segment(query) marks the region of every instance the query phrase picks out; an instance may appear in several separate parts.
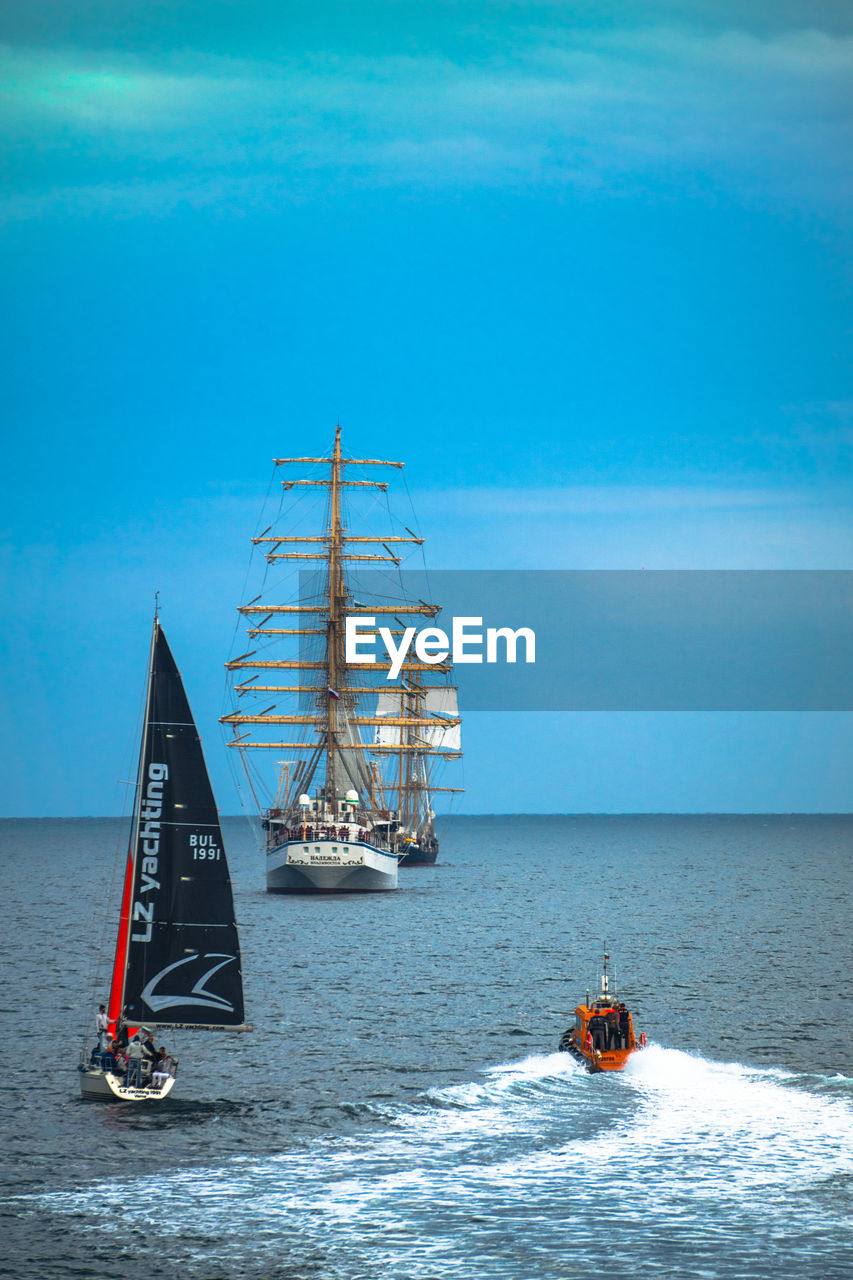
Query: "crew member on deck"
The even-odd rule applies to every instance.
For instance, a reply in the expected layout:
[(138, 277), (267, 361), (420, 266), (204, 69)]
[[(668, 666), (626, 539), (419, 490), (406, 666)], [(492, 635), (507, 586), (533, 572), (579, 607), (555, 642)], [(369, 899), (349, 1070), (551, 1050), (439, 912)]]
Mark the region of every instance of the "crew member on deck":
[(98, 1038), (100, 1052), (105, 1052), (108, 1047), (108, 1018), (105, 1005), (101, 1004), (96, 1015), (96, 1031)]
[(130, 1042), (127, 1053), (128, 1067), (125, 1083), (128, 1087), (133, 1083), (142, 1088), (142, 1067), (145, 1054), (141, 1038), (138, 1032)]
[(155, 1088), (161, 1088), (167, 1079), (174, 1076), (176, 1068), (175, 1060), (167, 1053), (165, 1046), (161, 1046), (159, 1050), (159, 1056), (152, 1074), (152, 1083)]
[(112, 1041), (110, 1041), (107, 1049), (100, 1054), (100, 1064), (103, 1071), (108, 1072), (115, 1073), (117, 1068), (116, 1065), (116, 1058), (113, 1049)]

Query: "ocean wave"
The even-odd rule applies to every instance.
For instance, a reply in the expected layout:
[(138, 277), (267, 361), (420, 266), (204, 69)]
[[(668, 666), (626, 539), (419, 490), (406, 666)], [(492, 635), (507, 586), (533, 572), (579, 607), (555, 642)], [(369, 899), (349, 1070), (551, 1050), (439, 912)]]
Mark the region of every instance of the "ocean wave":
[(790, 1073), (716, 1062), (654, 1044), (631, 1059), (624, 1074), (589, 1076), (564, 1054), (536, 1055), (485, 1069), (482, 1079), (428, 1091), (416, 1106), (387, 1109), (388, 1129), (313, 1140), (298, 1149), (148, 1178), (107, 1182), (33, 1198), (40, 1209), (81, 1216), (90, 1226), (109, 1231), (141, 1230), (176, 1240), (191, 1220), (194, 1232), (221, 1240), (236, 1255), (264, 1253), (286, 1228), (304, 1241), (337, 1238), (342, 1231), (363, 1266), (378, 1267), (393, 1236), (397, 1275), (416, 1275), (428, 1243), (436, 1276), (454, 1255), (453, 1234), (463, 1228), (469, 1237), (522, 1232), (518, 1207), (537, 1220), (540, 1241), (556, 1240), (568, 1216), (581, 1227), (578, 1263), (594, 1264), (604, 1216), (619, 1237), (614, 1266), (632, 1241), (681, 1237), (702, 1253), (724, 1229), (731, 1240), (772, 1227), (775, 1244), (793, 1248), (803, 1234), (806, 1208), (818, 1213), (821, 1239), (844, 1228), (832, 1189), (853, 1173), (853, 1113), (847, 1099), (829, 1095)]

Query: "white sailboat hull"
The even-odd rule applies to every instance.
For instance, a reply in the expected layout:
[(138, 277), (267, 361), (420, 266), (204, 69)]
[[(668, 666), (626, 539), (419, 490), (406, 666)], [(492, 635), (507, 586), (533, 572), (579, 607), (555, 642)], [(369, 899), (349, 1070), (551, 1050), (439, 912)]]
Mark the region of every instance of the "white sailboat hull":
[(105, 1100), (117, 1100), (129, 1102), (160, 1101), (170, 1093), (175, 1083), (175, 1077), (168, 1077), (160, 1088), (132, 1086), (125, 1086), (124, 1076), (102, 1071), (98, 1069), (84, 1069), (79, 1072), (81, 1091), (84, 1097)]
[(339, 840), (322, 839), (309, 841), (286, 841), (272, 849), (267, 854), (266, 877), (267, 891), (282, 893), (332, 892), (372, 892), (394, 890), (398, 886), (397, 856), (367, 843), (353, 841), (345, 845)]

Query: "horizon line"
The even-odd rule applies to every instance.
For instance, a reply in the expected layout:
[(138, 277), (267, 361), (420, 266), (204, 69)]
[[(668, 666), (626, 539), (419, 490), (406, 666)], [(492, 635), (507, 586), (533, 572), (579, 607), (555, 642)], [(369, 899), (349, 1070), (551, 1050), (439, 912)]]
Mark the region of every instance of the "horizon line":
[[(478, 813), (452, 813), (436, 815), (436, 821), (476, 818), (605, 817), (798, 817), (853, 817), (853, 810), (715, 810), (589, 811), (494, 811)], [(0, 821), (130, 821), (129, 816), (121, 814), (47, 815), (0, 815)], [(252, 822), (256, 820), (256, 815), (237, 813), (219, 813), (219, 820), (232, 820), (236, 819)]]

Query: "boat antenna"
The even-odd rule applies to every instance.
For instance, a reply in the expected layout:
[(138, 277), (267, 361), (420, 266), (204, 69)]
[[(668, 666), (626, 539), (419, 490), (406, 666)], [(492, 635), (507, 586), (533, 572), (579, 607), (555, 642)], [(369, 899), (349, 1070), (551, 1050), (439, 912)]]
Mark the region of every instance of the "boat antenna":
[(154, 594), (155, 598), (155, 607), (154, 618), (156, 622), (159, 617), (159, 590), (156, 590)]
[(602, 997), (607, 998), (609, 994), (607, 968), (609, 957), (606, 947), (606, 940), (604, 946), (603, 972), (602, 979)]

